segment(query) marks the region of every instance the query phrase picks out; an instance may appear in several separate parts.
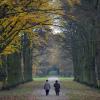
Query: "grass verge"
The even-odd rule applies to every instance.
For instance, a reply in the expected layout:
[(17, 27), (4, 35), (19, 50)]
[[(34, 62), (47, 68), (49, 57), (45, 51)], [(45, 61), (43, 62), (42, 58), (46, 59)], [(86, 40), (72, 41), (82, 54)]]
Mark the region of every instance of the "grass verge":
[(78, 83), (72, 80), (64, 80), (66, 81), (62, 81), (62, 86), (63, 84), (64, 88), (66, 88), (68, 92), (66, 94), (69, 98), (69, 100), (100, 100), (100, 91), (89, 87), (85, 85)]

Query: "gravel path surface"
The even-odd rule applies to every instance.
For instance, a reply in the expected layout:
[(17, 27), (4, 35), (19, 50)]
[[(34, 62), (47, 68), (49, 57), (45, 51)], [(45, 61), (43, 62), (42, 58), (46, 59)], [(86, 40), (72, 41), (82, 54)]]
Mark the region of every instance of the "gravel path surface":
[[(42, 86), (41, 88), (38, 87), (33, 91), (32, 96), (35, 96), (36, 98), (36, 100), (68, 100), (68, 97), (64, 94), (67, 93), (67, 89), (66, 91), (62, 86), (61, 84), (61, 88), (60, 95), (58, 96), (56, 96), (53, 85), (55, 81), (55, 80), (59, 80), (59, 78), (54, 77), (56, 78), (52, 77), (51, 77), (47, 80), (49, 80), (51, 87), (50, 91), (49, 96), (45, 96), (45, 92)], [(34, 99), (29, 99), (32, 100)]]

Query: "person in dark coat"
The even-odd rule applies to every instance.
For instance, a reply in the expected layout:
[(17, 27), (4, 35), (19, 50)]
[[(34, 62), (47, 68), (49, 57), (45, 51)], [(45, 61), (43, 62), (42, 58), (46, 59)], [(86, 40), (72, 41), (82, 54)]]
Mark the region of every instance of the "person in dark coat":
[(47, 79), (44, 85), (44, 89), (46, 93), (46, 96), (50, 95), (49, 94), (50, 88), (50, 84)]
[(58, 83), (57, 79), (54, 84), (55, 92), (57, 96), (59, 96), (60, 88), (60, 83)]

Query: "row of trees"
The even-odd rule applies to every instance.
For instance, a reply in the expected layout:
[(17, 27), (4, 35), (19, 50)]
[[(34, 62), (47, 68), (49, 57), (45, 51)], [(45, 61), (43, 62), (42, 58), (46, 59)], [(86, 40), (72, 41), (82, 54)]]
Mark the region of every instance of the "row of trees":
[[(72, 3), (70, 9), (72, 15), (73, 13), (73, 17), (74, 19), (69, 22), (69, 31), (71, 39), (72, 54), (73, 58), (74, 74), (75, 80), (79, 82), (83, 83), (96, 87), (100, 87), (100, 53), (100, 44), (99, 46), (100, 37), (99, 32), (100, 34), (100, 20), (99, 22), (100, 16), (100, 4), (99, 0), (75, 0), (78, 1), (78, 4), (76, 4), (72, 1), (75, 1), (73, 0), (70, 2)], [(68, 5), (68, 0), (66, 4)], [(73, 12), (73, 7), (75, 8)]]
[[(22, 45), (21, 43), (22, 47), (21, 51), (12, 53), (8, 55), (1, 55), (0, 61), (1, 60), (2, 60), (2, 64), (0, 66), (0, 81), (4, 82), (3, 83), (2, 89), (8, 89), (14, 87), (19, 84), (30, 81), (32, 81), (32, 48), (29, 47), (29, 42), (27, 39), (27, 41), (22, 43)], [(26, 38), (24, 34), (24, 39), (27, 38), (27, 36)]]
[[(58, 6), (52, 6), (51, 0), (3, 0), (1, 1), (0, 2), (0, 81), (3, 82), (3, 88), (9, 88), (17, 85), (24, 82), (31, 81), (32, 79), (32, 54), (34, 47), (39, 47), (42, 45), (46, 44), (47, 38), (48, 36), (45, 34), (40, 33), (35, 31), (36, 29), (40, 29), (44, 26), (47, 25), (51, 25), (53, 20), (53, 17), (50, 16), (57, 13), (61, 14), (61, 10)], [(47, 30), (50, 28), (46, 28)]]

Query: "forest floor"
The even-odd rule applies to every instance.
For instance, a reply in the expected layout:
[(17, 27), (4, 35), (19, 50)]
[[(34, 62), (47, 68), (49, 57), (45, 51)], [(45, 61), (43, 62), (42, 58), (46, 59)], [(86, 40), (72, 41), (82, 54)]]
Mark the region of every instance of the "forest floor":
[(61, 85), (61, 89), (60, 96), (56, 96), (54, 90), (53, 85), (54, 81), (50, 81), (51, 87), (52, 87), (50, 93), (50, 95), (49, 96), (45, 96), (45, 93), (43, 89), (43, 85), (45, 81), (45, 77), (44, 79), (35, 79), (33, 80), (35, 81), (31, 82), (17, 86), (16, 88), (6, 91), (0, 91), (0, 100), (100, 100), (100, 90), (95, 89), (73, 81), (71, 77), (71, 79), (69, 78), (65, 78), (60, 80)]

